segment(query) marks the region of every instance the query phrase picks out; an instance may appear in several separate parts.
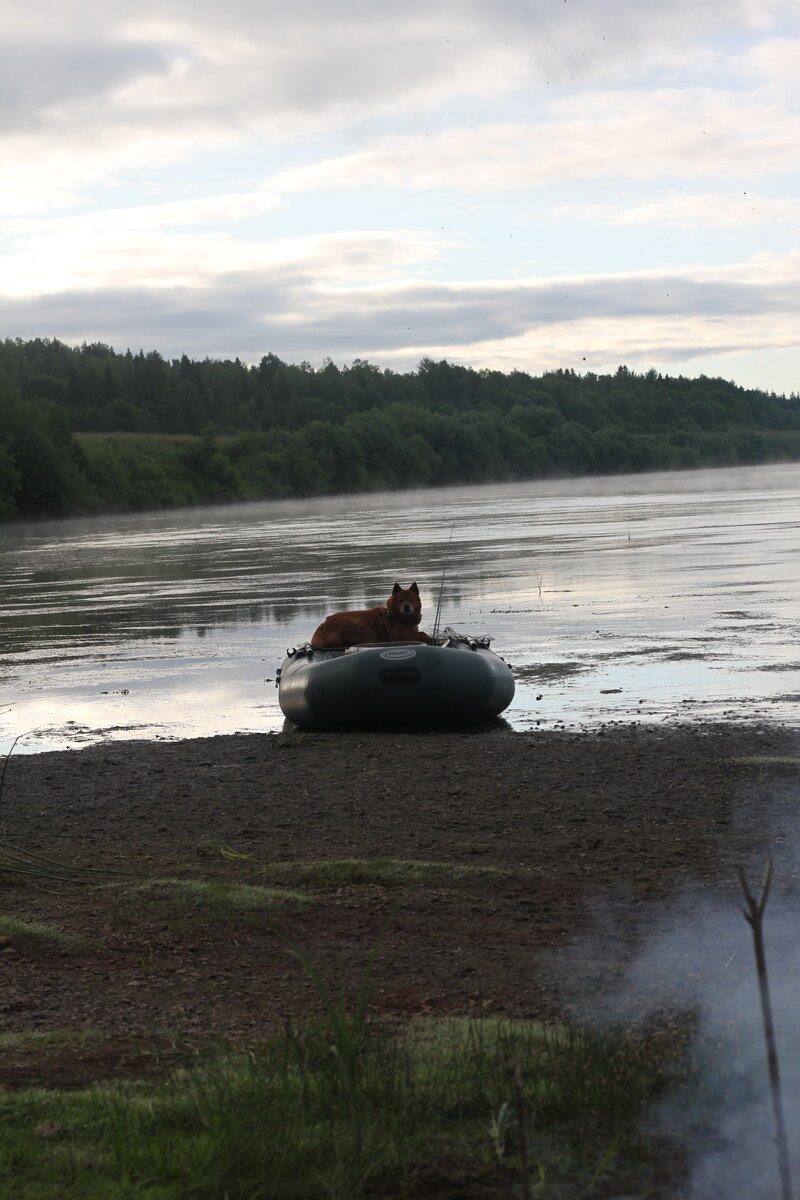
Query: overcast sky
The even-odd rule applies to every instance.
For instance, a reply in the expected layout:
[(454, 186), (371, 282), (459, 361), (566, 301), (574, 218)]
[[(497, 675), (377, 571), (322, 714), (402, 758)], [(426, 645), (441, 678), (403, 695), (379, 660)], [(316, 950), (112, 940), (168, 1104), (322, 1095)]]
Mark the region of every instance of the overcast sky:
[(716, 375), (776, 392), (800, 392), (800, 4), (794, 0), (535, 0), (293, 0), (137, 0), (37, 0), (3, 7), (0, 17), (0, 336), (105, 342), (116, 348), (257, 361), (269, 351), (290, 362), (349, 364), (356, 357), (404, 371), (426, 356), (502, 370), (641, 370)]

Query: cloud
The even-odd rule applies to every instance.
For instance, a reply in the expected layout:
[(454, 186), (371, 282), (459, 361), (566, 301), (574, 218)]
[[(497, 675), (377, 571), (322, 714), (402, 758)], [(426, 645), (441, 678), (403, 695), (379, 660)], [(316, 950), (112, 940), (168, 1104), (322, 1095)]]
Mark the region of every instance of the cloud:
[(169, 64), (166, 49), (135, 42), (115, 42), (104, 39), (57, 40), (47, 37), (38, 40), (8, 39), (0, 42), (0, 120), (4, 130), (36, 127), (44, 121), (44, 114), (55, 105), (66, 105), (105, 94), (132, 79), (163, 73)]
[[(0, 16), (0, 58), (8, 67), (0, 107), (0, 291), (4, 333), (160, 347), (163, 352), (253, 358), (270, 349), (289, 359), (368, 356), (404, 366), (427, 352), (483, 365), (537, 366), (650, 354), (664, 358), (741, 346), (795, 346), (797, 271), (790, 256), (756, 260), (758, 246), (785, 251), (798, 222), (794, 175), (800, 123), (794, 91), (796, 43), (789, 0), (668, 0), (654, 8), (629, 0), (601, 6), (594, 0), (462, 0), (437, 0), (402, 10), (355, 0), (279, 4), (274, 0), (142, 0), (133, 8), (116, 0), (64, 0), (58, 5), (7, 6)], [(719, 263), (734, 231), (741, 264), (710, 268), (690, 263), (667, 272), (646, 268), (706, 253)], [(514, 226), (514, 242), (500, 246), (496, 230)], [(547, 278), (522, 278), (536, 260)], [(670, 231), (645, 243), (641, 229)], [(640, 263), (641, 270), (622, 273), (617, 263)], [(567, 264), (586, 263), (580, 277)]]
[[(792, 170), (800, 129), (789, 105), (794, 85), (793, 43), (777, 37), (729, 59), (730, 70), (763, 90), (749, 95), (716, 92), (710, 88), (632, 89), (629, 77), (659, 59), (670, 63), (693, 51), (699, 21), (748, 28), (778, 17), (781, 4), (710, 1), (698, 16), (689, 0), (674, 0), (653, 10), (622, 0), (611, 9), (589, 0), (570, 0), (568, 11), (543, 0), (468, 0), (455, 18), (450, 0), (433, 0), (420, 11), (397, 13), (355, 0), (342, 0), (332, 21), (330, 8), (318, 1), (291, 6), (234, 0), (222, 9), (208, 2), (146, 0), (133, 11), (117, 1), (65, 4), (9, 9), (0, 18), (0, 114), (0, 214), (61, 211), (87, 205), (92, 185), (117, 186), (141, 173), (207, 161), (215, 152), (254, 151), (265, 162), (290, 140), (336, 127), (358, 149), (275, 174), (275, 183), (287, 192), (366, 186), (499, 192), (581, 179), (668, 177), (672, 175), (750, 177), (763, 170), (781, 176)], [(522, 94), (537, 120), (456, 125), (447, 120), (450, 102), (467, 100), (494, 109), (518, 106)], [(618, 90), (593, 89), (547, 103), (554, 86), (616, 77), (627, 84)], [(362, 148), (360, 133), (380, 119), (381, 127), (426, 123), (429, 134), (389, 133)]]
[[(379, 111), (423, 109), (460, 97), (492, 97), (518, 89), (611, 77), (637, 59), (642, 70), (668, 52), (686, 51), (701, 29), (724, 19), (729, 28), (751, 27), (778, 14), (782, 5), (731, 0), (708, 0), (700, 11), (690, 0), (671, 0), (654, 8), (623, 0), (611, 7), (588, 0), (571, 0), (567, 10), (546, 0), (471, 0), (454, 11), (451, 0), (432, 0), (423, 7), (398, 10), (354, 0), (341, 0), (333, 14), (322, 0), (295, 5), (234, 0), (225, 5), (146, 0), (133, 10), (116, 0), (85, 5), (65, 0), (49, 6), (53, 22), (43, 22), (39, 8), (6, 14), (0, 27), (12, 58), (12, 91), (18, 107), (54, 132), (69, 119), (90, 129), (96, 124), (127, 125), (170, 118), (190, 132), (200, 124), (215, 130), (233, 121), (275, 137), (327, 122), (359, 122)], [(92, 110), (75, 104), (83, 97), (104, 102)]]
[(36, 253), (36, 244), (65, 239), (82, 254), (90, 253), (93, 239), (106, 235), (118, 235), (124, 238), (132, 231), (159, 231), (183, 227), (236, 222), (279, 208), (282, 203), (282, 198), (264, 188), (251, 191), (213, 195), (156, 204), (114, 208), (70, 216), (45, 219), (20, 218), (7, 220), (0, 224), (0, 230), (25, 242), (25, 255)]
[(251, 279), (267, 277), (271, 291), (297, 279), (320, 286), (327, 282), (357, 293), (360, 287), (408, 273), (410, 265), (430, 262), (454, 242), (450, 239), (411, 230), (363, 230), (260, 241), (243, 239), (226, 230), (199, 231), (161, 228), (169, 224), (188, 224), (207, 219), (213, 211), (236, 207), (242, 212), (255, 211), (261, 202), (269, 208), (271, 196), (216, 197), (211, 209), (206, 202), (107, 212), (29, 225), (30, 238), (23, 236), (19, 250), (0, 263), (0, 292), (17, 298), (53, 295), (72, 291), (187, 288), (213, 304), (212, 291), (221, 286), (227, 293), (249, 288)]
[(708, 229), (721, 230), (766, 227), (774, 231), (778, 229), (791, 230), (800, 226), (800, 200), (771, 198), (751, 191), (731, 193), (672, 193), (662, 198), (640, 202), (629, 206), (618, 204), (559, 205), (553, 211), (558, 218), (620, 226), (654, 225), (677, 228), (698, 236)]
[[(619, 273), (601, 276), (453, 285), (418, 280), (349, 292), (309, 288), (302, 298), (303, 320), (297, 325), (305, 346), (326, 344), (338, 355), (361, 353), (407, 366), (423, 355), (445, 357), (476, 366), (536, 370), (568, 365), (606, 371), (621, 362), (650, 365), (672, 363), (686, 358), (755, 348), (800, 346), (797, 325), (800, 302), (800, 254), (782, 260), (765, 259), (729, 268), (684, 268), (679, 271)], [(276, 321), (273, 338), (278, 345), (289, 331)]]
[(790, 174), (796, 170), (796, 148), (800, 143), (800, 115), (791, 115), (760, 99), (721, 95), (707, 89), (663, 89), (656, 92), (587, 93), (549, 106), (548, 119), (534, 124), (510, 124), (446, 129), (434, 135), (393, 136), (368, 149), (284, 172), (271, 179), (274, 189), (289, 192), (331, 188), (396, 187), (416, 189), (443, 188), (489, 191), (535, 187), (582, 178), (598, 178), (621, 174), (632, 180), (674, 176), (703, 177), (722, 175), (732, 178)]
[[(787, 36), (760, 39), (743, 53), (732, 58), (731, 65), (743, 79), (749, 80), (761, 87), (782, 90), (793, 82), (796, 77), (797, 63), (800, 52), (800, 38)], [(796, 103), (796, 89), (792, 88), (788, 97)]]
[[(271, 248), (269, 256), (255, 263), (213, 244), (199, 275), (183, 280), (178, 272), (168, 284), (146, 264), (139, 280), (113, 287), (114, 269), (88, 289), (73, 284), (46, 295), (0, 301), (0, 321), (13, 336), (37, 336), (50, 329), (66, 340), (118, 342), (118, 330), (126, 330), (125, 345), (156, 347), (167, 355), (234, 357), (255, 361), (270, 350), (287, 359), (320, 362), (327, 353), (342, 361), (365, 356), (383, 365), (409, 367), (426, 354), (481, 366), (535, 371), (565, 365), (602, 371), (622, 363), (651, 366), (741, 349), (800, 347), (800, 252), (782, 257), (760, 256), (748, 262), (720, 268), (700, 267), (537, 280), (446, 283), (408, 277), (404, 263), (411, 254), (423, 259), (436, 254), (437, 245), (399, 231), (389, 246), (386, 234), (332, 239), (285, 240)], [(187, 247), (184, 269), (200, 259), (200, 244)], [(395, 272), (387, 266), (391, 252)]]

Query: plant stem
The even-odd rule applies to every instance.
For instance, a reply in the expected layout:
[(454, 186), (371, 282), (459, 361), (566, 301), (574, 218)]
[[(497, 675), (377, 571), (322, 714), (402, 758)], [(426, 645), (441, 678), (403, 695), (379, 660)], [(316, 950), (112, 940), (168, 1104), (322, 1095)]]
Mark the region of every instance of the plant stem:
[(750, 889), (743, 869), (739, 867), (739, 876), (747, 907), (742, 910), (752, 930), (764, 1028), (773, 1111), (776, 1133), (776, 1141), (782, 1200), (792, 1200), (791, 1180), (787, 1138), (780, 1079), (779, 1062), (773, 1020), (763, 932), (763, 916), (769, 892), (772, 874), (772, 860), (769, 859), (762, 884), (760, 897), (756, 899)]
[(26, 731), (26, 733), (18, 734), (14, 739), (5, 757), (0, 775), (0, 803), (2, 803), (2, 795), (7, 768), (12, 754), (18, 742), (31, 731)]

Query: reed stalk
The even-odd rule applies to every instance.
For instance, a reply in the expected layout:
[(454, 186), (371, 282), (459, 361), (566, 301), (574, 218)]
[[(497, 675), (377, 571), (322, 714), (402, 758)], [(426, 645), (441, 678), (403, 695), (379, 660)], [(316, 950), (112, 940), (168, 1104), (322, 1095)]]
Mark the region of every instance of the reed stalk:
[(0, 773), (0, 806), (2, 803), (2, 797), (7, 768), (13, 752), (18, 742), (31, 731), (26, 731), (26, 733), (18, 734), (14, 739), (7, 753), (4, 758), (2, 769)]
[(792, 1200), (790, 1165), (780, 1077), (779, 1060), (775, 1035), (763, 932), (763, 919), (772, 877), (772, 861), (770, 858), (766, 868), (759, 897), (755, 897), (750, 888), (743, 868), (739, 867), (739, 877), (746, 904), (742, 911), (752, 931), (767, 1055), (771, 1095), (776, 1135), (776, 1145), (782, 1200)]

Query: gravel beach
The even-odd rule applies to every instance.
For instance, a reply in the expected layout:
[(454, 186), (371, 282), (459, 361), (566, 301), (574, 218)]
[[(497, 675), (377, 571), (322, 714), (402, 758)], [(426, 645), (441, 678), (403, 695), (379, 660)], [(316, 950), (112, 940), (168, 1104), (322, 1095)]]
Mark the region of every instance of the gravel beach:
[[(79, 1048), (45, 1051), (22, 1045), (6, 1071), (8, 1082), (71, 1083), (145, 1066), (154, 1048), (224, 1038), (241, 1044), (316, 1010), (318, 997), (287, 943), (299, 948), (333, 984), (356, 985), (376, 945), (373, 1004), (382, 1011), (406, 1014), (489, 1012), (553, 1018), (565, 1004), (560, 952), (603, 911), (618, 931), (617, 943), (633, 947), (669, 898), (688, 891), (734, 896), (739, 863), (759, 877), (768, 855), (778, 863), (778, 886), (792, 886), (791, 828), (800, 779), (797, 731), (767, 725), (629, 725), (579, 732), (378, 733), (239, 735), (183, 741), (109, 743), (78, 751), (12, 757), (7, 765), (0, 803), (0, 831), (7, 863), (0, 875), (3, 917), (55, 927), (64, 939), (36, 936), (21, 924), (0, 937), (0, 1027), (7, 1032), (91, 1031)], [(285, 888), (267, 910), (175, 905), (175, 881)], [(399, 860), (398, 876), (369, 870), (339, 878), (308, 872), (308, 865), (342, 860)]]

